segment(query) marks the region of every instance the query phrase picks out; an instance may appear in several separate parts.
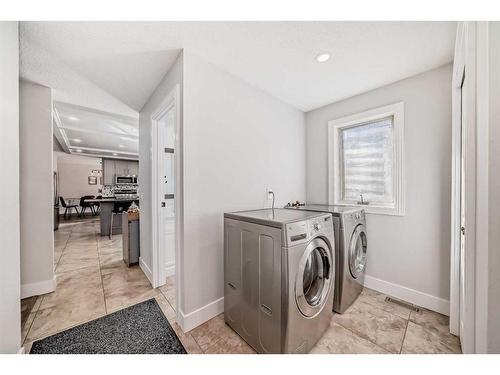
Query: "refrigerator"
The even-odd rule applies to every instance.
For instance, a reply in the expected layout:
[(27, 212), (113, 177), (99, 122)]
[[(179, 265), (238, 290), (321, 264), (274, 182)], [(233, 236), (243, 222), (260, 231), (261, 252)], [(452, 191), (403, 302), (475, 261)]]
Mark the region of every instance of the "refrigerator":
[(53, 191), (54, 197), (53, 201), (54, 209), (54, 231), (58, 230), (59, 224), (59, 187), (58, 174), (57, 172), (53, 172)]

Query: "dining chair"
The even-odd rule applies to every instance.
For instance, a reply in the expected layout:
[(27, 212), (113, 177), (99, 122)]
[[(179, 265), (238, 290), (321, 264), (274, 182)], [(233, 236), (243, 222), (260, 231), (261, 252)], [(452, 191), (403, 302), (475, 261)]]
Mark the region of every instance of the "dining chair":
[(65, 220), (66, 218), (66, 216), (69, 211), (69, 217), (71, 217), (71, 210), (74, 208), (78, 216), (80, 216), (80, 214), (78, 210), (77, 205), (67, 205), (66, 202), (62, 196), (60, 196), (60, 201), (63, 208), (65, 208), (64, 217)]

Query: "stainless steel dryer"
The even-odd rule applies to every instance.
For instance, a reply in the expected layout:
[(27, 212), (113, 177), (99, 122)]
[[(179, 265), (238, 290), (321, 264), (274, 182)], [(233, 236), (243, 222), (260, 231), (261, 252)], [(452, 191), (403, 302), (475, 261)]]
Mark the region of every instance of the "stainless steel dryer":
[(334, 232), (331, 215), (323, 213), (280, 209), (265, 209), (224, 214), (224, 295), (225, 321), (251, 346), (259, 353), (308, 353), (330, 325), (335, 278), (334, 241)]
[(307, 205), (296, 207), (285, 207), (293, 210), (322, 212), (332, 214), (335, 231), (335, 236), (336, 240), (335, 247), (337, 249), (336, 260), (336, 278), (334, 296), (333, 310), (338, 313), (344, 313), (347, 309), (357, 298), (363, 289), (366, 264), (367, 246), (366, 221), (364, 209), (348, 207), (314, 204), (305, 204)]

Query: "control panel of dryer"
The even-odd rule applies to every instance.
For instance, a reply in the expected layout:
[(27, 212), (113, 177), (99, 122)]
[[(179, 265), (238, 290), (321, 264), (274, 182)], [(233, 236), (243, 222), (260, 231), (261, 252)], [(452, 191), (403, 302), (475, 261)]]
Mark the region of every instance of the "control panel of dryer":
[(326, 214), (315, 218), (286, 224), (285, 233), (285, 242), (286, 246), (295, 246), (295, 245), (308, 242), (312, 238), (319, 234), (325, 233), (329, 235), (333, 230), (332, 214)]

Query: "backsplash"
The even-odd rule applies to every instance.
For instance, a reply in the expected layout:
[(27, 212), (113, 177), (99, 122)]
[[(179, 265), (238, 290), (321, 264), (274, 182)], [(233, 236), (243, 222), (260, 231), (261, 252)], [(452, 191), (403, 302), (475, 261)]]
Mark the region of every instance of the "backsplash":
[(129, 190), (127, 189), (133, 190), (133, 189), (137, 190), (137, 194), (139, 191), (139, 186), (135, 184), (123, 184), (118, 186), (116, 185), (104, 185), (102, 189), (102, 196), (105, 197), (114, 197), (115, 195), (115, 191), (120, 190)]

